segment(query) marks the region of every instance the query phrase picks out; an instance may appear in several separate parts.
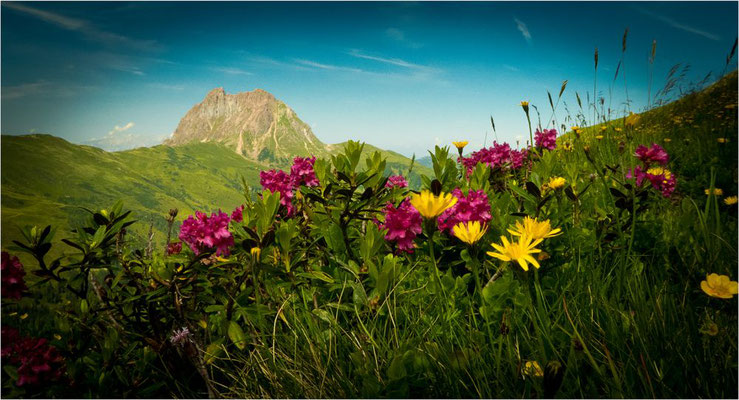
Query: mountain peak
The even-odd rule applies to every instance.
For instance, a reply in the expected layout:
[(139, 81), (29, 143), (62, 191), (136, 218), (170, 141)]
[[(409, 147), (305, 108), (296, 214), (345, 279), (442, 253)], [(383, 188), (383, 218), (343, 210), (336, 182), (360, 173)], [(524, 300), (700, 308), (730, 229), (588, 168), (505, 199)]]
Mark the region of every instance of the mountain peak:
[(309, 126), (298, 118), (295, 112), (268, 92), (262, 89), (232, 94), (227, 94), (221, 86), (208, 92), (203, 101), (191, 108), (181, 120), (171, 138), (166, 140), (164, 144), (174, 146), (195, 142), (217, 142), (225, 145), (244, 157), (256, 160), (281, 164), (298, 155), (320, 155), (326, 153), (326, 146), (314, 135)]

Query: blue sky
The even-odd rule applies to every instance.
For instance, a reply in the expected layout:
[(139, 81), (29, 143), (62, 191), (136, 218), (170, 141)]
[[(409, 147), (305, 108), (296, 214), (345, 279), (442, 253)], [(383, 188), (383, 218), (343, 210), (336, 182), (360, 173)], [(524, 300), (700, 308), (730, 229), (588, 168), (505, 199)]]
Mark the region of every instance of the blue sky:
[[(356, 139), (406, 154), (422, 155), (435, 144), (468, 138), (473, 149), (493, 140), (489, 117), (495, 117), (498, 140), (512, 142), (529, 136), (519, 101), (528, 100), (548, 117), (547, 89), (556, 97), (563, 80), (570, 80), (563, 98), (571, 112), (576, 109), (575, 91), (584, 99), (593, 91), (593, 51), (599, 48), (598, 93), (609, 101), (609, 90), (620, 56), (624, 28), (630, 28), (624, 64), (632, 110), (642, 109), (647, 103), (648, 59), (653, 40), (658, 41), (652, 94), (664, 85), (667, 72), (676, 63), (690, 64), (684, 83), (701, 80), (709, 71), (718, 76), (737, 34), (737, 2), (592, 3), (588, 2), (350, 3), (90, 3), (2, 2), (2, 134), (50, 133), (76, 143), (117, 142), (119, 147), (156, 143), (172, 133), (183, 114), (216, 86), (232, 93), (262, 88), (291, 106), (323, 142), (332, 143)], [(621, 76), (613, 88), (612, 107), (622, 109), (626, 97)], [(563, 119), (565, 110), (561, 103), (558, 114)]]

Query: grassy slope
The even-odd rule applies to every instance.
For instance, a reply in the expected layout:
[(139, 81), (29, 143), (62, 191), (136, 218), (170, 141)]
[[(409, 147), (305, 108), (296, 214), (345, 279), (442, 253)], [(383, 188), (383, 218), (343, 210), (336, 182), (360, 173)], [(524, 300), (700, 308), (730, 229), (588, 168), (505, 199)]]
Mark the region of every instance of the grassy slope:
[(62, 227), (72, 226), (74, 222), (86, 214), (79, 206), (95, 209), (111, 206), (117, 199), (122, 199), (126, 207), (133, 209), (139, 219), (154, 222), (157, 239), (161, 239), (165, 226), (164, 216), (170, 208), (179, 208), (181, 217), (198, 209), (212, 210), (218, 206), (228, 210), (241, 202), (240, 174), (244, 175), (250, 185), (258, 185), (258, 173), (263, 166), (245, 159), (217, 144), (194, 144), (176, 148), (160, 146), (115, 153), (109, 153), (93, 147), (75, 145), (50, 135), (31, 135), (22, 137), (2, 136), (2, 226), (3, 246), (19, 236), (18, 227), (25, 225), (52, 225)]
[[(60, 236), (87, 214), (81, 207), (97, 209), (111, 206), (118, 199), (135, 212), (138, 219), (148, 222), (132, 232), (142, 241), (149, 222), (154, 224), (155, 241), (162, 242), (166, 229), (165, 215), (170, 208), (179, 208), (178, 222), (196, 210), (214, 210), (220, 208), (228, 212), (243, 201), (240, 176), (243, 175), (250, 186), (259, 188), (259, 171), (272, 168), (243, 158), (224, 146), (211, 143), (195, 143), (176, 147), (158, 146), (111, 153), (94, 147), (77, 145), (51, 135), (30, 135), (26, 136), (2, 136), (2, 241), (3, 247), (20, 237), (19, 228), (25, 225), (58, 226)], [(399, 154), (366, 145), (365, 155), (377, 150), (388, 158), (388, 172), (406, 172), (410, 160)], [(417, 173), (431, 173), (428, 169), (415, 165), (413, 174), (420, 185)], [(343, 148), (341, 144), (332, 146), (336, 150)]]

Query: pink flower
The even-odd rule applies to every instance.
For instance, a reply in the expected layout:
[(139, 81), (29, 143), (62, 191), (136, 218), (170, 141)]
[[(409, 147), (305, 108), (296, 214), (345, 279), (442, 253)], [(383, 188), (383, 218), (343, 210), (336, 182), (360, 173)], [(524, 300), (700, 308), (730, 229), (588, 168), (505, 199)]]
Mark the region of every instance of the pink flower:
[(490, 206), (486, 193), (482, 190), (474, 191), (470, 190), (465, 198), (460, 189), (455, 189), (451, 192), (458, 200), (454, 206), (444, 211), (437, 219), (438, 226), (441, 231), (450, 231), (457, 224), (461, 222), (478, 221), (482, 223), (486, 223), (492, 219)]
[(235, 208), (231, 215), (231, 220), (239, 223), (243, 221), (243, 216), (244, 204), (240, 206)]
[(24, 280), (25, 272), (22, 265), (16, 256), (10, 256), (9, 253), (3, 251), (1, 257), (0, 273), (1, 277), (1, 287), (0, 289), (2, 298), (8, 298), (17, 300), (21, 298), (27, 287)]
[(11, 327), (3, 326), (1, 329), (0, 337), (1, 341), (0, 355), (4, 358), (12, 355), (14, 351), (14, 347), (20, 338), (21, 337), (19, 331), (16, 329)]
[(177, 242), (175, 243), (169, 243), (167, 247), (167, 254), (169, 255), (178, 254), (181, 252), (182, 248), (182, 242)]
[(191, 333), (187, 327), (184, 327), (179, 330), (174, 330), (172, 335), (170, 337), (170, 342), (175, 345), (179, 345), (184, 346), (186, 342), (190, 340)]
[(537, 129), (535, 133), (535, 139), (534, 137), (536, 147), (542, 149), (554, 150), (556, 147), (556, 137), (557, 133), (556, 129), (546, 130), (541, 131)]
[(469, 175), (478, 163), (485, 163), (492, 168), (508, 166), (514, 169), (520, 168), (523, 164), (524, 159), (527, 154), (526, 150), (518, 151), (512, 151), (507, 143), (499, 144), (493, 141), (493, 146), (488, 148), (483, 148), (473, 153), (468, 157), (459, 157), (458, 161), (464, 165)]
[(653, 163), (657, 163), (663, 165), (667, 164), (669, 157), (667, 153), (662, 147), (658, 145), (653, 143), (650, 149), (642, 144), (636, 148), (634, 155), (638, 158), (643, 162), (645, 166), (649, 166)]
[(293, 188), (294, 190), (293, 182), (288, 174), (281, 170), (273, 170), (260, 172), (260, 182), (264, 189), (269, 190), (273, 193), (277, 192), (280, 193), (280, 204), (286, 207), (288, 216), (292, 215), (293, 209), (292, 201), (293, 195)]
[(395, 187), (400, 188), (404, 188), (408, 187), (408, 183), (405, 178), (401, 175), (393, 175), (388, 178), (388, 179), (385, 185), (385, 187), (389, 188), (393, 188)]
[(179, 238), (186, 243), (197, 256), (200, 252), (216, 248), (216, 255), (229, 255), (229, 247), (234, 246), (234, 238), (228, 230), (228, 225), (230, 221), (229, 215), (220, 211), (212, 213), (210, 217), (203, 213), (197, 210), (195, 218), (189, 216), (183, 223), (180, 231)]
[(395, 241), (398, 247), (398, 251), (413, 253), (414, 244), (413, 241), (417, 235), (422, 232), (422, 218), (420, 214), (410, 203), (409, 199), (404, 199), (396, 209), (392, 203), (388, 202), (385, 208), (385, 222), (379, 225), (381, 229), (386, 229), (387, 233), (384, 238), (389, 241)]
[(319, 182), (317, 178), (313, 167), (316, 159), (316, 157), (307, 158), (295, 157), (291, 168), (290, 177), (293, 188), (298, 188), (301, 184), (309, 187), (318, 186)]
[[(26, 337), (20, 338), (19, 335), (15, 335), (14, 342), (9, 343), (13, 347), (7, 351), (12, 364), (19, 365), (17, 370), (18, 378), (16, 385), (20, 386), (40, 384), (60, 379), (64, 371), (64, 364), (63, 359), (55, 347), (47, 344), (47, 340), (43, 338), (34, 338)], [(7, 339), (3, 336), (3, 343)], [(6, 349), (4, 347), (3, 355)]]
[(674, 174), (667, 170), (660, 167), (651, 168), (645, 172), (640, 166), (636, 166), (634, 169), (628, 172), (625, 177), (628, 179), (636, 178), (636, 186), (641, 186), (644, 181), (649, 181), (654, 189), (659, 190), (664, 197), (670, 197), (674, 191), (676, 186), (676, 178)]

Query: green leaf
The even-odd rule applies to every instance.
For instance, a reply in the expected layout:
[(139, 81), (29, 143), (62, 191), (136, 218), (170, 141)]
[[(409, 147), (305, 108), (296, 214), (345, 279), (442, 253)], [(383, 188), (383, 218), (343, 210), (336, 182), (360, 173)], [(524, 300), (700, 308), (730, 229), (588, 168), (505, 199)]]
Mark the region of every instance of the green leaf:
[(330, 283), (334, 283), (334, 279), (323, 271), (312, 271), (308, 272), (301, 272), (296, 275), (310, 278), (317, 279)]
[(243, 331), (239, 324), (234, 321), (230, 321), (228, 328), (228, 335), (232, 342), (236, 345), (239, 350), (244, 350), (246, 346), (246, 336)]

